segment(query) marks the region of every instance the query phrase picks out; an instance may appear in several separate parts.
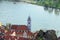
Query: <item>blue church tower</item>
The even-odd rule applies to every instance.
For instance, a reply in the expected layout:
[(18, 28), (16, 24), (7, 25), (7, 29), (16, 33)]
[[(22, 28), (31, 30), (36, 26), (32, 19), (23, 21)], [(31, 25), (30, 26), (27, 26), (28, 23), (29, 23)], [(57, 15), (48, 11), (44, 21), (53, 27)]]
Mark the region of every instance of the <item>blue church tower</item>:
[(30, 32), (31, 30), (31, 19), (29, 15), (27, 22), (27, 26), (29, 30)]

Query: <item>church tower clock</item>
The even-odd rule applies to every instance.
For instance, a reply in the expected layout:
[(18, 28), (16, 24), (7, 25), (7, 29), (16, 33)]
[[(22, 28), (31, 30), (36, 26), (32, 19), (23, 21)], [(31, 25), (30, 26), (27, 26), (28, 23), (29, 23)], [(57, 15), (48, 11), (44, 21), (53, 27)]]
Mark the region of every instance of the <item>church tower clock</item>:
[(31, 30), (31, 19), (29, 15), (27, 22), (27, 26), (29, 30), (30, 32)]

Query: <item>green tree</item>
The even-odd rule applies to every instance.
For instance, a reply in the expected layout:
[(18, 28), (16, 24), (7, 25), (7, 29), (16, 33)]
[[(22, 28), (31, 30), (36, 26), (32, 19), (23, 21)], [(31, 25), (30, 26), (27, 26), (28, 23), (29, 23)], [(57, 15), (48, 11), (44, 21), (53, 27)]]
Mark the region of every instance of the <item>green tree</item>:
[(36, 39), (39, 40), (43, 40), (43, 36), (44, 34), (43, 30), (40, 30), (38, 34), (37, 35)]

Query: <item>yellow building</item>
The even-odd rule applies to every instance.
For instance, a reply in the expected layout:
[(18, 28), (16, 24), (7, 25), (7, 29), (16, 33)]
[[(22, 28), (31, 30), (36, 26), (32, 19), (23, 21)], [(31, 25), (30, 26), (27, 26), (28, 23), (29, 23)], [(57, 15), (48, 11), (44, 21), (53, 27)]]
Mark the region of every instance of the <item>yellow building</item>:
[(0, 21), (0, 27), (2, 27), (2, 23)]

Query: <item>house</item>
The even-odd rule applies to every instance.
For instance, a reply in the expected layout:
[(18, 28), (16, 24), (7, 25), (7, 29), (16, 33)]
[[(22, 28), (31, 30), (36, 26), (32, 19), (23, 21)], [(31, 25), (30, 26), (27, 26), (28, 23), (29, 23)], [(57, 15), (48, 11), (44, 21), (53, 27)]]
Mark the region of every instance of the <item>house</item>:
[[(31, 31), (31, 19), (29, 15), (27, 22), (27, 25), (20, 25), (14, 24), (10, 25), (12, 24), (7, 24), (6, 27), (8, 30), (7, 30), (4, 28), (3, 27), (1, 24), (2, 27), (0, 27), (1, 28), (0, 31), (0, 35), (1, 37), (0, 38), (3, 38), (5, 40), (33, 40), (33, 33)], [(2, 30), (2, 28), (3, 28), (3, 29)]]

